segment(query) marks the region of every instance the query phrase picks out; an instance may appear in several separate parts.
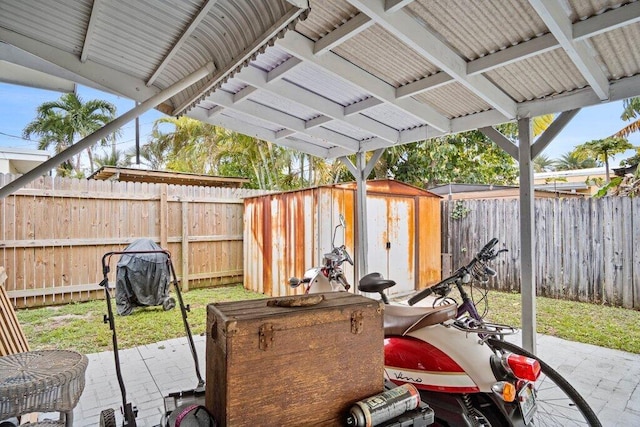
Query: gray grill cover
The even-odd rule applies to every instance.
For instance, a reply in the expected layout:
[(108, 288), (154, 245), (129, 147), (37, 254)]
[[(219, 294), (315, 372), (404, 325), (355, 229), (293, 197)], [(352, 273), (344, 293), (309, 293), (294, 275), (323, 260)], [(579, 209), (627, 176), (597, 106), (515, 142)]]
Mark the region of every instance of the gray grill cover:
[[(152, 253), (150, 254), (123, 254), (117, 264), (116, 285), (116, 303), (118, 315), (129, 315), (136, 306), (153, 306), (162, 305), (169, 297), (169, 281), (170, 275), (166, 253)], [(128, 246), (125, 251), (144, 251), (163, 250), (151, 239), (138, 239)]]

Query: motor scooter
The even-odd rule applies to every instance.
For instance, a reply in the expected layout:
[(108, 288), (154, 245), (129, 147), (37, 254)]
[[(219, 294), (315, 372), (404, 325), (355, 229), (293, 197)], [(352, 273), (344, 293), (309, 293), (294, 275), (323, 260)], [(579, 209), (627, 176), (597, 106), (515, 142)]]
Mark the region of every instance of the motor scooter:
[[(385, 304), (384, 331), (385, 378), (398, 385), (411, 382), (420, 391), (421, 397), (435, 412), (437, 423), (444, 426), (458, 426), (601, 425), (592, 409), (568, 381), (539, 358), (516, 345), (505, 341), (505, 336), (516, 333), (516, 327), (486, 322), (475, 305), (481, 300), (487, 302), (486, 285), (483, 291), (477, 289), (479, 284), (485, 284), (497, 274), (488, 264), (506, 249), (496, 250), (497, 239), (491, 239), (468, 264), (458, 269), (453, 275), (405, 300), (390, 302), (384, 291), (396, 284), (393, 280), (386, 279), (379, 273), (369, 273), (359, 281), (358, 290), (365, 293), (377, 293)], [(338, 286), (329, 286), (329, 278), (343, 271), (329, 268), (337, 265), (326, 261), (327, 255), (340, 254), (335, 259), (351, 259), (343, 248), (326, 255), (322, 267), (309, 270), (302, 280), (292, 278), (290, 282), (293, 287), (306, 283), (305, 293), (317, 293), (343, 289)], [(467, 292), (468, 287), (473, 296), (474, 285), (482, 297), (476, 301)], [(461, 304), (450, 293), (455, 289)], [(341, 217), (340, 226), (344, 227), (344, 221)]]
[(340, 228), (344, 229), (345, 225), (344, 216), (340, 214), (339, 219), (339, 223), (334, 229), (331, 244), (332, 248), (331, 252), (324, 254), (321, 267), (315, 267), (306, 271), (301, 279), (296, 277), (289, 278), (289, 284), (293, 289), (304, 284), (304, 293), (317, 293), (337, 291), (348, 291), (351, 287), (346, 278), (342, 269), (342, 265), (345, 261), (353, 265), (353, 261), (344, 244), (340, 246), (335, 246), (335, 241), (337, 232)]
[[(469, 264), (460, 268), (450, 277), (415, 294), (403, 304), (391, 304), (383, 291), (395, 285), (394, 281), (385, 279), (378, 273), (368, 274), (359, 281), (359, 291), (378, 293), (385, 304), (384, 322), (385, 336), (385, 376), (396, 384), (411, 383), (419, 389), (422, 399), (434, 409), (437, 421), (442, 425), (453, 426), (552, 425), (557, 426), (582, 425), (601, 426), (596, 415), (579, 393), (558, 373), (537, 357), (518, 346), (505, 341), (504, 336), (517, 332), (514, 327), (486, 322), (477, 309), (476, 304), (464, 288), (486, 282), (497, 273), (487, 265), (506, 249), (495, 251), (498, 240), (494, 238), (482, 248)], [(415, 306), (433, 294), (437, 296), (425, 306)], [(450, 292), (455, 288), (462, 303), (458, 305)], [(487, 302), (486, 286), (483, 292), (478, 290), (483, 301)]]

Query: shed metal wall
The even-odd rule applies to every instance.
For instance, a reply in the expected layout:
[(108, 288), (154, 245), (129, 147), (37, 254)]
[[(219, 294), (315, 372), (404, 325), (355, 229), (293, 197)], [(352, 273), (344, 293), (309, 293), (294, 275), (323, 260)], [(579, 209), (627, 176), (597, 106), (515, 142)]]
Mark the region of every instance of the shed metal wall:
[[(336, 239), (336, 245), (345, 244), (349, 253), (354, 255), (357, 236), (355, 216), (355, 186), (342, 184), (249, 198), (245, 199), (244, 222), (244, 287), (271, 296), (282, 296), (303, 292), (300, 288), (296, 290), (289, 289), (288, 281), (291, 276), (301, 277), (307, 269), (320, 265), (323, 254), (331, 250), (331, 239), (340, 214), (345, 216), (346, 227), (342, 233), (339, 229)], [(405, 277), (389, 277), (399, 282), (398, 290), (410, 290), (438, 282), (441, 276), (440, 233), (440, 197), (429, 192), (394, 181), (368, 181), (368, 198), (382, 200), (387, 209), (368, 210), (368, 223), (384, 223), (384, 235), (376, 236), (371, 242), (369, 253), (371, 259), (386, 259), (385, 264), (393, 263), (395, 269), (384, 269), (380, 262), (372, 263), (371, 271), (381, 271), (384, 275), (403, 272)], [(355, 269), (346, 262), (343, 266), (348, 281), (355, 287)], [(407, 248), (401, 253), (390, 253), (381, 240), (393, 236), (392, 248)], [(410, 212), (412, 215), (401, 215), (400, 212)]]

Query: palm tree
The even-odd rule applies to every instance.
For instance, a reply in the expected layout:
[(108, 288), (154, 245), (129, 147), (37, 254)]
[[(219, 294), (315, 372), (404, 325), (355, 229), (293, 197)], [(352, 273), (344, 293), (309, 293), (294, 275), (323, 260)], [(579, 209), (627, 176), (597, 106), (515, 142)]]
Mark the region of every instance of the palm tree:
[[(625, 121), (629, 121), (637, 118), (640, 113), (640, 97), (633, 97), (635, 98), (630, 98), (623, 101), (624, 110), (620, 118)], [(640, 130), (640, 119), (634, 121), (630, 124), (626, 126), (614, 134), (613, 137), (624, 138), (628, 137), (632, 133)]]
[(560, 159), (555, 161), (556, 170), (562, 171), (565, 170), (572, 170), (592, 168), (598, 167), (599, 165), (597, 161), (591, 158), (584, 159), (582, 160), (577, 157), (574, 151), (570, 151), (561, 156)]
[(533, 164), (534, 172), (545, 172), (553, 170), (556, 162), (552, 159), (545, 155), (539, 155), (533, 160)]
[[(46, 102), (37, 107), (37, 117), (24, 128), (23, 134), (27, 139), (32, 135), (38, 135), (41, 139), (39, 149), (47, 149), (53, 143), (56, 152), (58, 153), (74, 144), (78, 140), (84, 138), (107, 124), (115, 117), (116, 107), (112, 104), (103, 100), (91, 100), (85, 103), (74, 93), (68, 93), (62, 95), (58, 101)], [(80, 154), (75, 159), (74, 169), (77, 175), (81, 174)], [(94, 170), (92, 150), (89, 146), (87, 150), (91, 172)]]
[(610, 183), (609, 170), (609, 166), (608, 162), (610, 157), (635, 147), (624, 138), (612, 137), (602, 139), (589, 141), (580, 145), (575, 148), (574, 152), (577, 157), (582, 160), (590, 158), (602, 161), (605, 165), (606, 182)]
[[(184, 116), (179, 118), (169, 117), (162, 118), (155, 121), (152, 132), (152, 139), (155, 145), (154, 149), (159, 153), (166, 152), (167, 156), (165, 160), (166, 166), (172, 170), (205, 174), (218, 174), (215, 159), (218, 153), (219, 132), (218, 127)], [(159, 130), (162, 124), (172, 124), (175, 130), (165, 133)]]
[(130, 160), (128, 156), (124, 151), (120, 150), (116, 150), (114, 151), (106, 151), (101, 154), (95, 155), (94, 160), (97, 167), (108, 166), (124, 167), (129, 165)]

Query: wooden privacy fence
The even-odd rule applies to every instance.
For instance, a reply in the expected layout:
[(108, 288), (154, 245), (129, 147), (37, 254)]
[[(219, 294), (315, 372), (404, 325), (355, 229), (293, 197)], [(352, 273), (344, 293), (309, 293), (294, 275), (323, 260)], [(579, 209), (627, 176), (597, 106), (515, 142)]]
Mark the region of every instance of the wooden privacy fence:
[[(183, 287), (242, 282), (243, 270), (243, 202), (240, 197), (257, 195), (265, 192), (244, 189), (200, 187), (43, 177), (0, 201), (0, 266), (4, 266), (8, 278), (5, 284), (9, 298), (18, 306), (34, 306), (95, 298), (99, 282), (102, 278), (101, 259), (106, 252), (124, 250), (128, 244), (139, 238), (150, 238), (172, 253), (173, 263)], [(114, 256), (110, 266), (112, 272), (110, 278), (113, 285), (118, 256)], [(16, 177), (0, 174), (0, 187)]]
[[(600, 199), (535, 199), (535, 268), (537, 295), (608, 304), (622, 307), (640, 309), (640, 199), (624, 197), (608, 197)], [(453, 268), (465, 264), (492, 236), (499, 239), (499, 248), (507, 248), (509, 252), (500, 256), (494, 263), (498, 275), (496, 279), (490, 281), (490, 286), (502, 290), (520, 290), (520, 262), (519, 203), (517, 199), (506, 200), (443, 201), (443, 253), (450, 254)]]

